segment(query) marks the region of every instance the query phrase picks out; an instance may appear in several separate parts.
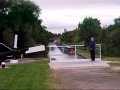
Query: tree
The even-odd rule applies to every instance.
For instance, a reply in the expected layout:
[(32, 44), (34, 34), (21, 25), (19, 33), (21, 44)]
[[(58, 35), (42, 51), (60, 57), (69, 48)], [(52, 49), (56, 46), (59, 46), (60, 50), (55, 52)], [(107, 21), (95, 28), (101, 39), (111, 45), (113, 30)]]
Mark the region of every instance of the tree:
[(40, 18), (39, 16), (41, 9), (34, 3), (30, 0), (0, 0), (0, 42), (2, 42), (6, 44), (12, 48), (14, 46), (12, 46), (14, 35), (14, 34), (18, 34), (18, 48), (27, 48), (33, 46), (37, 44), (41, 44), (48, 45), (50, 38), (52, 34), (47, 31), (46, 32), (46, 27), (42, 25), (42, 19), (38, 19)]
[(101, 27), (100, 26), (100, 21), (97, 19), (96, 18), (94, 19), (91, 17), (87, 17), (89, 18), (85, 18), (81, 24), (78, 26), (80, 27), (79, 32), (79, 36), (81, 40), (81, 41), (85, 41), (86, 46), (87, 45), (89, 41), (90, 38), (94, 36), (95, 37), (97, 37), (99, 31)]
[(70, 31), (64, 32), (61, 37), (61, 41), (67, 44), (73, 44), (78, 43), (79, 40), (78, 35), (78, 30), (76, 29), (72, 31)]
[(114, 18), (114, 22), (116, 26), (120, 26), (120, 17), (115, 19)]

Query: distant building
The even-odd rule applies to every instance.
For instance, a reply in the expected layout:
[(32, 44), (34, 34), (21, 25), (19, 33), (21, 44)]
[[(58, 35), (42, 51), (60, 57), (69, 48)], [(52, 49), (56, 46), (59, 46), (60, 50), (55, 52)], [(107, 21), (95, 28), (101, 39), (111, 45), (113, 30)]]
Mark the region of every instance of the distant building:
[(64, 29), (64, 33), (67, 32), (67, 29)]

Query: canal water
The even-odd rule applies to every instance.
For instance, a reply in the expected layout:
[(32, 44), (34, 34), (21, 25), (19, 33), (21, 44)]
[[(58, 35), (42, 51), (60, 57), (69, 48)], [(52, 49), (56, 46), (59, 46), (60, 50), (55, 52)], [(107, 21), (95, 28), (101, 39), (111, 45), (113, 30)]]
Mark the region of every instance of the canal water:
[[(52, 61), (53, 60), (74, 60), (75, 59), (75, 55), (69, 55), (64, 53), (60, 50), (61, 49), (56, 46), (58, 45), (52, 45), (53, 47), (52, 46), (50, 53), (49, 51), (49, 55)], [(77, 57), (78, 57), (78, 56), (77, 55)]]

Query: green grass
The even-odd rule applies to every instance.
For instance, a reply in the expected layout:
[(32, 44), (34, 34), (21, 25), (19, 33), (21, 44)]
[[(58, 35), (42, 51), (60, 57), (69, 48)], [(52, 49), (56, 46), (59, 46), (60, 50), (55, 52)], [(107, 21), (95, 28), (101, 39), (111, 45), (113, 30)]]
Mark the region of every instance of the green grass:
[(120, 58), (118, 57), (109, 57), (103, 56), (102, 60), (107, 61), (112, 61), (112, 63), (108, 63), (112, 66), (120, 66), (120, 65), (119, 61), (120, 63)]
[(11, 68), (5, 69), (0, 69), (0, 90), (19, 90), (21, 89), (24, 90), (22, 89), (27, 90), (46, 90), (50, 89), (50, 76), (51, 72), (49, 68), (48, 63), (47, 61), (38, 61), (40, 62), (36, 62), (27, 64), (22, 64), (12, 65)]
[[(88, 60), (90, 57), (90, 51), (86, 50), (83, 50), (79, 48), (77, 48), (77, 53), (81, 55), (86, 57)], [(97, 54), (96, 52), (96, 58), (100, 58), (100, 54)]]
[(120, 57), (111, 57), (103, 56), (103, 58), (102, 59), (106, 61), (120, 61)]
[(120, 66), (120, 63), (110, 63), (111, 66)]
[(86, 50), (84, 50), (78, 49), (77, 52), (79, 54), (86, 57), (86, 58), (90, 58), (90, 52), (89, 52)]

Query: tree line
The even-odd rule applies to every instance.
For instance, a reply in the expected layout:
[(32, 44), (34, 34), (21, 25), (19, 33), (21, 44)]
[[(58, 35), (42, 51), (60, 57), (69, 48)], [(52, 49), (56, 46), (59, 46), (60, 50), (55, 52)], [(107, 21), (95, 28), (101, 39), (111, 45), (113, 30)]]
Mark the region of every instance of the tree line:
[(62, 34), (61, 41), (68, 44), (85, 44), (83, 45), (88, 46), (90, 39), (90, 37), (95, 37), (96, 42), (101, 44), (102, 46), (102, 55), (109, 56), (116, 56), (120, 57), (120, 17), (115, 19), (114, 20), (114, 24), (112, 25), (107, 26), (103, 27), (101, 27), (101, 25), (100, 20), (96, 19), (98, 18), (86, 17), (82, 22), (78, 24), (78, 28), (77, 26), (76, 29), (72, 31), (67, 31)]
[(18, 48), (27, 48), (35, 45), (40, 44), (48, 45), (50, 38), (51, 36), (52, 38), (52, 33), (47, 31), (45, 26), (43, 25), (42, 24), (42, 20), (39, 15), (41, 11), (41, 9), (33, 2), (29, 0), (0, 0), (0, 42), (1, 42), (7, 45), (12, 48), (13, 47), (14, 37), (15, 34), (18, 34)]

